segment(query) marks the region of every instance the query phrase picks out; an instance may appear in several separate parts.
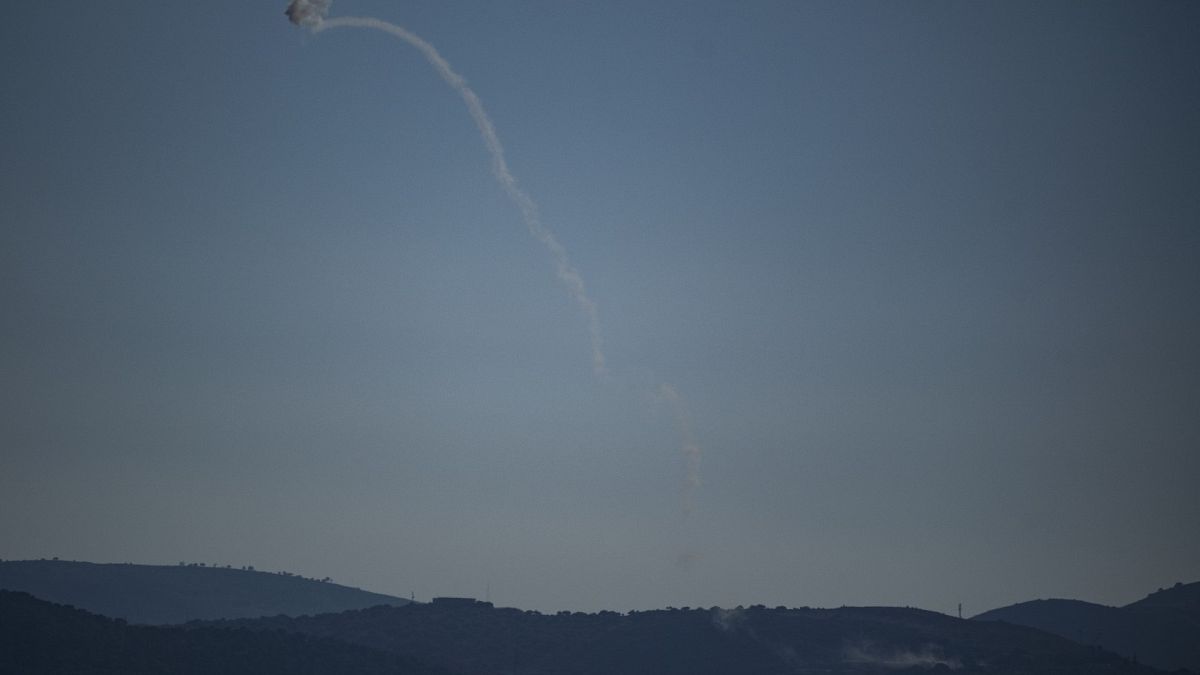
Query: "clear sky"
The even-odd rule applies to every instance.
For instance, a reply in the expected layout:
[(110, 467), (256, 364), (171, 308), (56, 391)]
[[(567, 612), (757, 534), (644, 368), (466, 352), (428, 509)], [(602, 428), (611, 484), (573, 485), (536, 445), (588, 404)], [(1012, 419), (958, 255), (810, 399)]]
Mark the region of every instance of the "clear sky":
[[(182, 560), (286, 570), (399, 595), (490, 595), (499, 604), (546, 610), (679, 606), (896, 604), (970, 613), (1051, 595), (1120, 604), (1200, 572), (1200, 3), (1189, 2), (656, 2), (335, 0), (331, 15), (373, 16), (403, 25), (433, 44), (479, 95), (505, 147), (510, 168), (572, 259), (597, 307), (611, 378), (593, 375), (587, 321), (490, 170), (490, 159), (465, 105), (412, 46), (382, 33), (344, 28), (312, 35), (287, 23), (282, 2), (13, 2), (0, 25), (0, 304), (0, 557), (174, 563)], [(701, 455), (694, 510), (684, 516), (686, 465), (671, 408), (648, 392), (670, 381), (686, 402)]]

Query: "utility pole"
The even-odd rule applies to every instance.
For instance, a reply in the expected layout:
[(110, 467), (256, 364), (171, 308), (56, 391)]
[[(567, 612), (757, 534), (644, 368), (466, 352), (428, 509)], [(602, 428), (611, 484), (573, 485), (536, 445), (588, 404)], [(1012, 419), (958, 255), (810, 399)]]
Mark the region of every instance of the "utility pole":
[(958, 603), (958, 619), (962, 619), (962, 602)]

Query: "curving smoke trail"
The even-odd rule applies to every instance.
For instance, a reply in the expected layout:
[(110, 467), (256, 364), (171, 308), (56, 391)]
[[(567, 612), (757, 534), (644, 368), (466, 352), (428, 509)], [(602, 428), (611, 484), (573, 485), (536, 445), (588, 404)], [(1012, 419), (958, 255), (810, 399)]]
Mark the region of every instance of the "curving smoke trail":
[(462, 97), (477, 127), (491, 158), (493, 175), (519, 210), (529, 233), (550, 252), (558, 278), (587, 319), (590, 338), (593, 370), (597, 377), (605, 378), (608, 374), (596, 305), (587, 293), (582, 277), (570, 261), (565, 249), (550, 230), (542, 223), (536, 203), (519, 186), (507, 163), (504, 150), (491, 120), (477, 95), (432, 45), (415, 34), (396, 24), (373, 18), (354, 17), (324, 18), (329, 5), (328, 0), (298, 0), (290, 5), (286, 13), (294, 23), (310, 27), (315, 34), (332, 28), (349, 27), (379, 30), (400, 38), (421, 52), (443, 80)]
[[(542, 223), (536, 203), (519, 186), (507, 163), (504, 150), (493, 124), (478, 96), (430, 43), (399, 25), (370, 17), (343, 17), (325, 19), (332, 0), (292, 0), (285, 13), (293, 24), (309, 28), (316, 34), (332, 28), (346, 27), (378, 30), (399, 38), (418, 50), (434, 68), (445, 83), (460, 95), (476, 125), (491, 158), (491, 166), (494, 177), (517, 207), (530, 234), (548, 250), (554, 262), (557, 277), (587, 318), (591, 346), (593, 371), (598, 378), (607, 379), (608, 372), (596, 304), (587, 293), (582, 277), (576, 268), (572, 265), (565, 249), (550, 230)], [(695, 492), (701, 484), (699, 469), (701, 451), (693, 436), (691, 417), (684, 401), (674, 386), (668, 383), (660, 383), (652, 392), (655, 398), (669, 405), (681, 436), (685, 467), (684, 494), (684, 514), (689, 516), (694, 507)]]

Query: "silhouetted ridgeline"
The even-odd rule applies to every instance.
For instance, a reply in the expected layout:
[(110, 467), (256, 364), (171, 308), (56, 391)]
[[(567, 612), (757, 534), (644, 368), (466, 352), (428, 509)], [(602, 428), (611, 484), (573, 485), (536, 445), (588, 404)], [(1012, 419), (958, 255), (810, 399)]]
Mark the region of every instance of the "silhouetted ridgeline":
[(799, 673), (870, 673), (923, 672), (1058, 674), (1148, 673), (1155, 672), (1109, 653), (1036, 630), (1001, 623), (968, 621), (922, 610), (890, 608), (792, 609), (755, 607), (735, 610), (693, 609), (587, 614), (562, 612), (553, 616), (477, 603), (437, 603), (375, 608), (297, 619), (281, 617), (215, 623), (264, 630), (278, 629), (337, 639), (402, 654), (463, 674), (564, 675), (779, 675)]
[(191, 565), (161, 566), (40, 560), (0, 562), (0, 589), (23, 591), (49, 601), (68, 604), (107, 616), (138, 623), (157, 624), (181, 623), (199, 619), (240, 618), (285, 614), (294, 616), (358, 609), (382, 604), (404, 605), (408, 600), (297, 576), (249, 570)]
[(1134, 640), (1138, 661), (1175, 667), (1161, 658), (1186, 658), (1200, 647), (1195, 631), (1200, 624), (1197, 584), (1166, 589), (1121, 609), (1068, 601), (1040, 601), (989, 612), (976, 619), (1018, 615), (1025, 610), (1085, 633), (1077, 642), (1030, 627), (997, 621), (965, 620), (922, 610), (895, 608), (785, 609), (672, 609), (622, 614), (616, 612), (539, 614), (458, 598), (444, 598), (425, 605), (290, 575), (213, 567), (114, 565), (52, 561), (0, 562), (0, 587), (21, 588), (51, 598), (143, 622), (173, 622), (192, 617), (221, 616), (233, 619), (171, 627), (135, 626), (47, 602), (22, 593), (0, 592), (0, 675), (58, 673), (454, 673), (458, 675), (776, 675), (803, 673), (957, 672), (1017, 675), (1147, 673), (1158, 672), (1095, 646), (1097, 636)]
[(1188, 583), (1190, 584), (1178, 583), (1169, 588), (1161, 588), (1142, 599), (1125, 606), (1139, 609), (1151, 607), (1162, 608), (1171, 608), (1182, 611), (1196, 618), (1200, 618), (1200, 582)]
[(98, 674), (144, 675), (327, 675), (332, 674), (379, 675), (449, 675), (444, 672), (404, 657), (341, 642), (293, 634), (214, 628), (187, 630), (179, 627), (131, 625), (62, 605), (52, 604), (23, 593), (0, 591), (0, 675)]
[(1037, 628), (1088, 645), (1096, 645), (1148, 665), (1167, 670), (1184, 669), (1200, 672), (1200, 581), (1160, 590), (1141, 600), (1122, 607), (1112, 607), (1074, 600), (1053, 599), (1025, 602), (983, 613), (973, 618), (982, 621), (1000, 621)]

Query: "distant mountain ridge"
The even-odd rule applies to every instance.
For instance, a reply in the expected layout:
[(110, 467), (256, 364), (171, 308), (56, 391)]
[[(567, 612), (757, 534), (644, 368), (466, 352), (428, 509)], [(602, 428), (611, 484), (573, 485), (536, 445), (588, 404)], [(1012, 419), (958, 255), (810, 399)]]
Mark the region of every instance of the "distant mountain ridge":
[(409, 600), (287, 574), (194, 565), (161, 566), (128, 564), (111, 564), (50, 560), (0, 562), (0, 589), (26, 592), (44, 600), (71, 605), (109, 617), (143, 624), (168, 624), (199, 620), (247, 618), (283, 614), (293, 616), (343, 611), (381, 605), (405, 605)]
[(1075, 600), (1057, 599), (1034, 600), (992, 610), (972, 618), (981, 621), (1002, 621), (1012, 624), (1027, 626), (1062, 636), (1084, 645), (1093, 645), (1152, 666), (1166, 670), (1185, 669), (1200, 673), (1200, 581), (1159, 590), (1143, 599), (1122, 607), (1113, 607)]
[(733, 675), (793, 675), (797, 673), (927, 673), (1053, 675), (1149, 674), (1156, 672), (1110, 653), (1019, 625), (964, 620), (924, 610), (884, 607), (805, 608), (669, 609), (620, 614), (615, 612), (543, 614), (457, 599), (447, 602), (376, 608), (300, 618), (278, 617), (190, 625), (207, 627), (228, 626), (273, 632), (295, 632), (347, 642), (399, 654), (463, 675)]
[(23, 592), (0, 591), (0, 675), (160, 675), (166, 673), (176, 675), (323, 675), (333, 673), (352, 673), (356, 675), (450, 675), (443, 671), (398, 655), (335, 641), (282, 633), (256, 633), (244, 630), (212, 629), (189, 630), (173, 626), (140, 626), (104, 617), (68, 606), (46, 602)]
[[(38, 560), (0, 562), (0, 590), (0, 614), (0, 675), (52, 673), (232, 672), (281, 673), (455, 673), (459, 675), (684, 675), (941, 672), (999, 675), (1150, 675), (1154, 669), (1194, 668), (1200, 641), (1200, 584), (1177, 585), (1122, 608), (1065, 600), (1043, 600), (1002, 608), (965, 620), (922, 610), (895, 607), (683, 609), (545, 615), (462, 598), (442, 598), (427, 605), (289, 574), (195, 565), (161, 566)], [(173, 627), (132, 626), (119, 619), (140, 623), (188, 623)], [(239, 654), (263, 664), (263, 670), (246, 670)], [(45, 600), (78, 606), (114, 619), (52, 604)], [(225, 667), (230, 658), (242, 665)]]
[(1128, 608), (1169, 607), (1200, 615), (1200, 582), (1186, 584), (1178, 583), (1168, 588), (1161, 588), (1142, 599), (1127, 605)]

